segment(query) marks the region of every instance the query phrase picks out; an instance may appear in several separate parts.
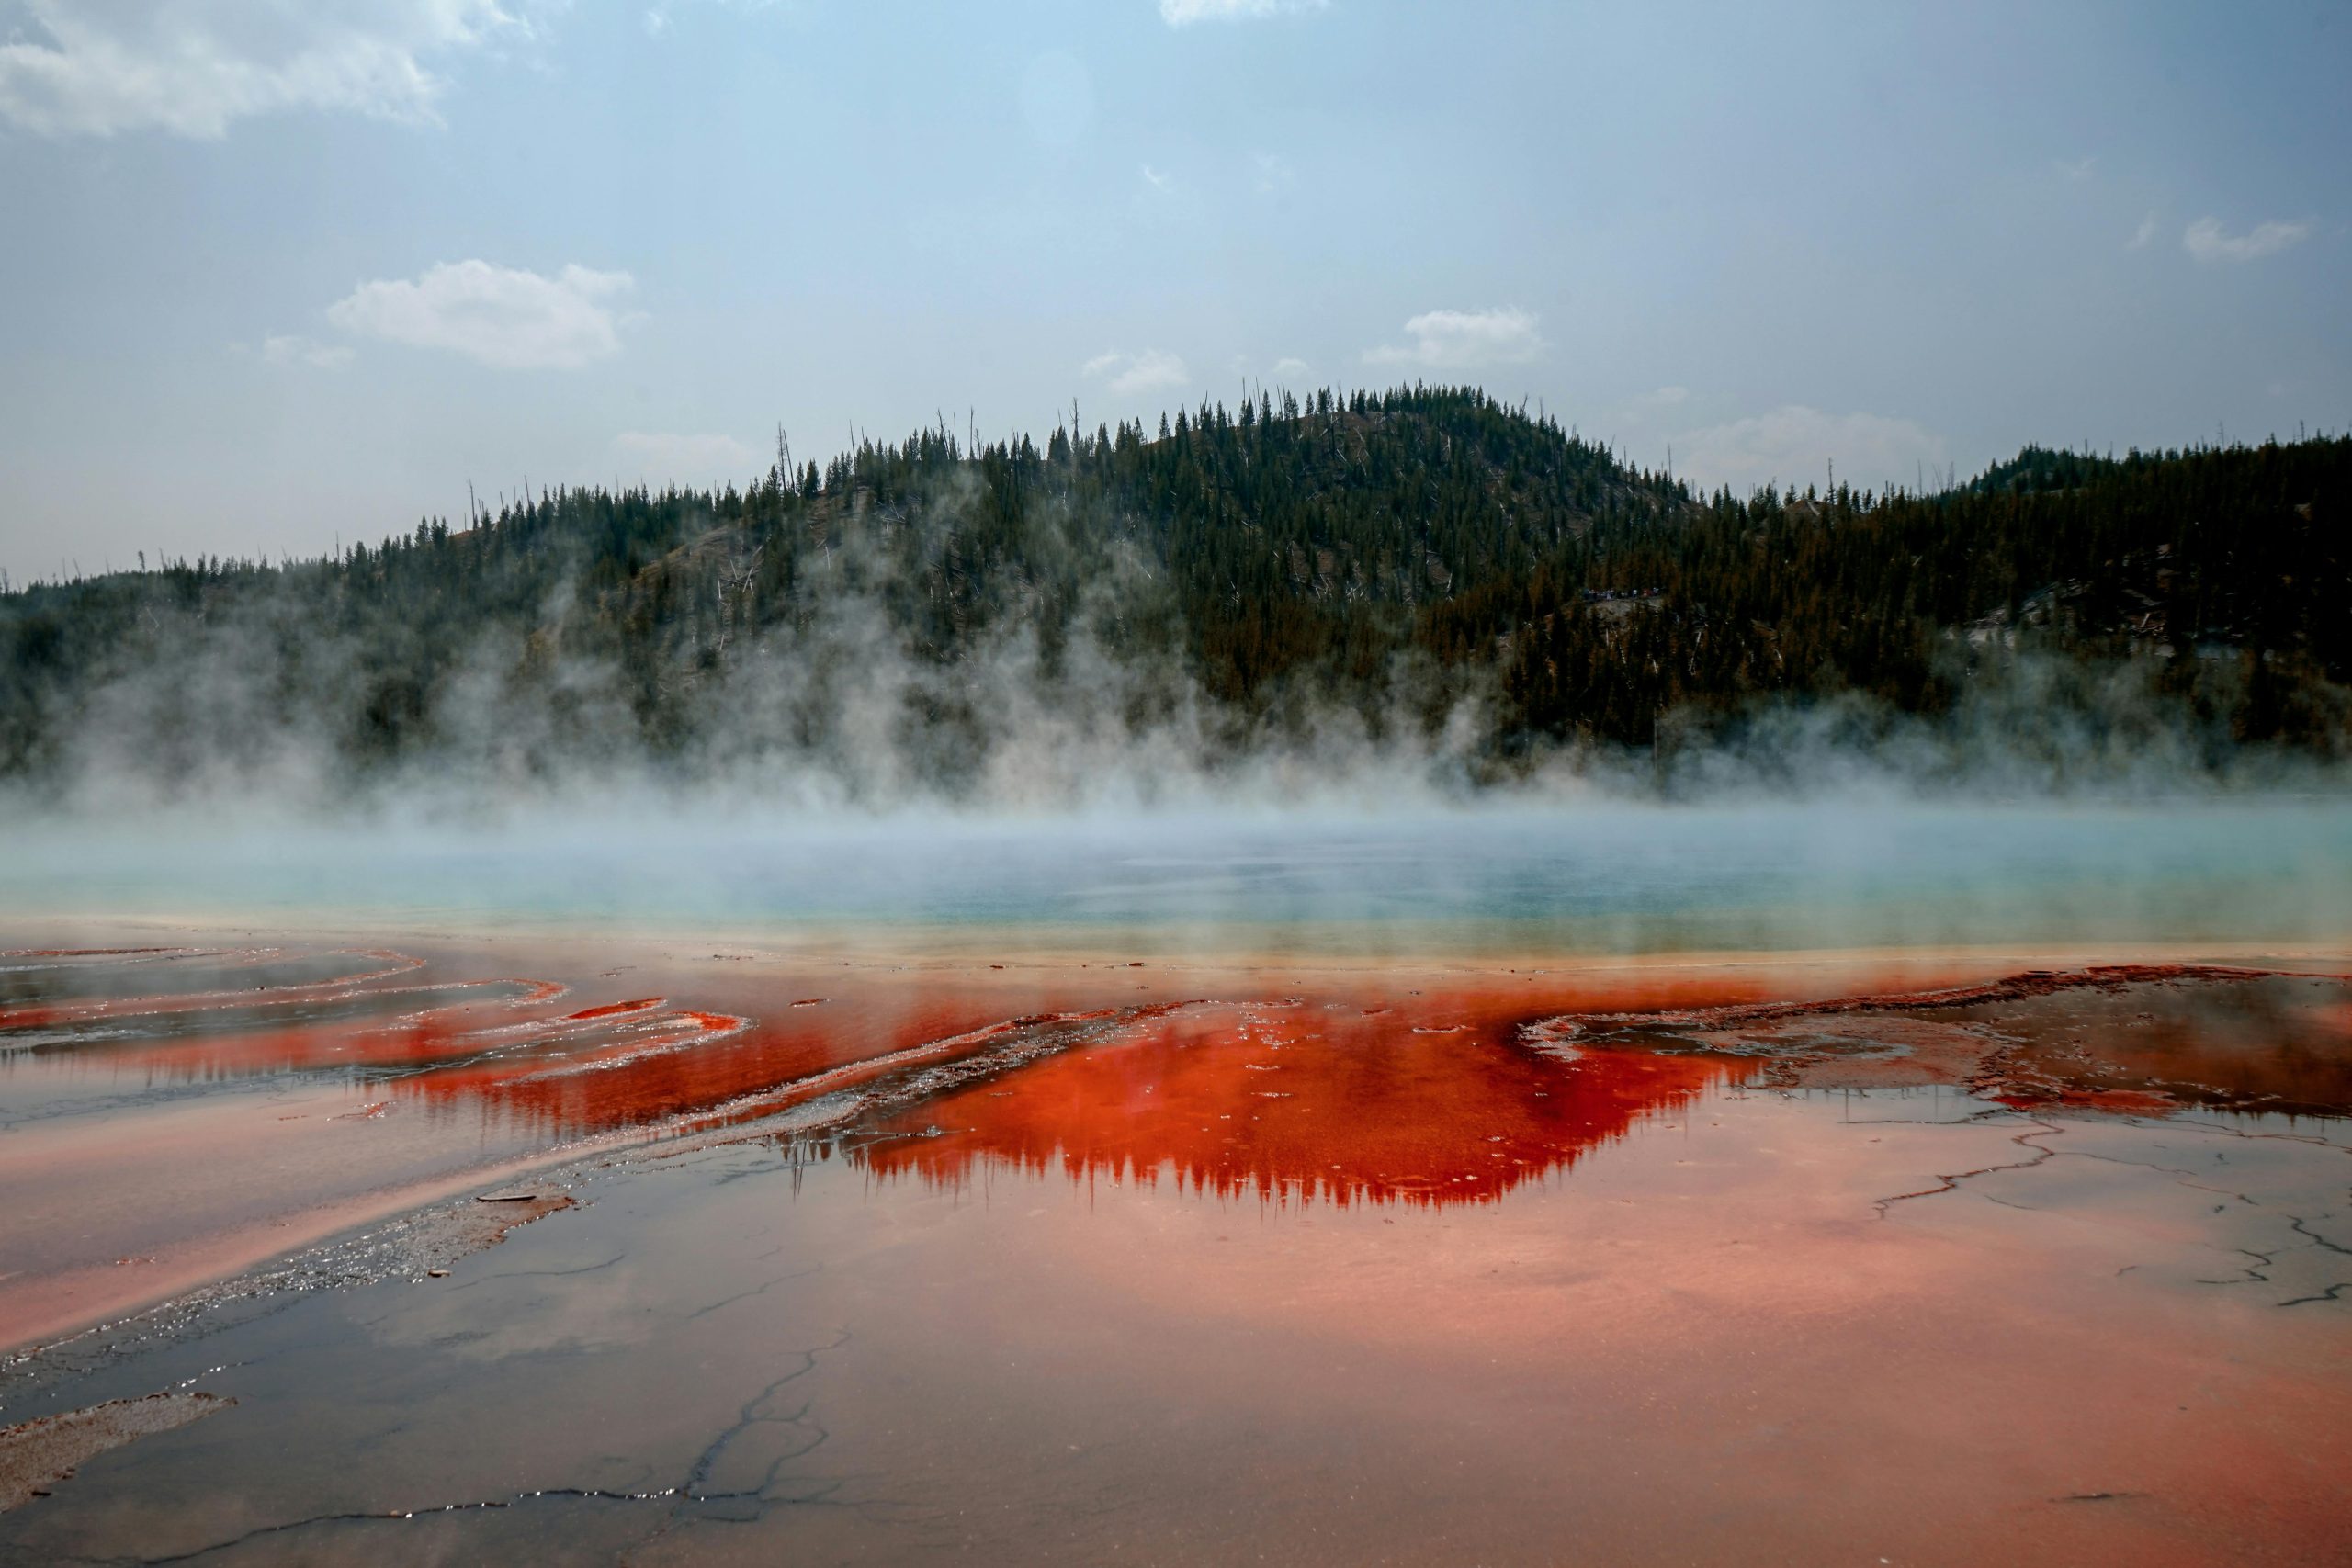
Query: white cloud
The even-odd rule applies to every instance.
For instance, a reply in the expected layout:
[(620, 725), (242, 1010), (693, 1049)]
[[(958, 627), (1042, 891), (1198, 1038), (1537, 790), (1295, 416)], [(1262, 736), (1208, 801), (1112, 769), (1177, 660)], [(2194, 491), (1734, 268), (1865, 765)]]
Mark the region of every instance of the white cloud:
[(447, 349), (501, 368), (576, 368), (619, 352), (618, 321), (609, 301), (634, 287), (629, 273), (597, 271), (571, 264), (552, 277), (474, 260), (432, 266), (417, 279), (366, 282), (328, 310), (329, 320), (344, 332), (418, 347)]
[(109, 135), (149, 128), (196, 138), (220, 138), (238, 118), (302, 109), (337, 110), (428, 123), (445, 85), (427, 62), (511, 38), (527, 38), (533, 30), (522, 11), (492, 0), (19, 0), (30, 31), (0, 44), (0, 118), (44, 135)]
[(761, 466), (759, 455), (750, 446), (729, 434), (707, 433), (689, 434), (624, 432), (616, 438), (615, 446), (649, 478), (699, 482), (746, 478)]
[(1303, 14), (1325, 9), (1329, 0), (1159, 0), (1159, 13), (1167, 26), (1179, 28), (1199, 23), (1261, 18), (1287, 14)]
[(1287, 162), (1276, 154), (1261, 152), (1251, 154), (1253, 173), (1253, 187), (1260, 196), (1274, 196), (1289, 188), (1295, 181), (1295, 171)]
[(2052, 166), (2060, 177), (2071, 183), (2084, 183), (2089, 181), (2095, 174), (2098, 158), (2094, 155), (2073, 161), (2054, 160)]
[(1155, 169), (1148, 163), (1140, 165), (1142, 179), (1155, 191), (1166, 192), (1173, 186), (1173, 175)]
[(266, 336), (262, 343), (260, 354), (265, 362), (277, 367), (305, 367), (322, 369), (337, 369), (347, 366), (354, 357), (353, 350), (346, 345), (323, 344), (304, 336), (289, 334)]
[(1148, 349), (1139, 354), (1105, 353), (1087, 362), (1081, 373), (1090, 378), (1107, 378), (1108, 389), (1115, 394), (1125, 395), (1189, 385), (1191, 378), (1182, 358), (1161, 351)]
[(2183, 234), (2184, 248), (2199, 263), (2252, 261), (2280, 252), (2306, 238), (2313, 227), (2307, 221), (2266, 220), (2244, 235), (2228, 235), (2218, 219), (2208, 216), (2189, 224)]
[(2153, 240), (2158, 230), (2158, 220), (2155, 213), (2151, 212), (2143, 218), (2126, 244), (2126, 250), (2141, 250)]
[(1522, 363), (1538, 357), (1546, 346), (1537, 332), (1537, 317), (1522, 309), (1504, 308), (1472, 311), (1434, 310), (1411, 318), (1404, 325), (1412, 342), (1405, 346), (1384, 344), (1366, 351), (1363, 357), (1367, 364), (1447, 369), (1470, 369), (1496, 364)]
[(1802, 405), (1785, 405), (1769, 412), (1679, 434), (1673, 438), (1675, 473), (1708, 489), (1721, 483), (1741, 492), (1771, 481), (1796, 487), (1826, 484), (1828, 464), (1835, 462), (1841, 481), (1870, 489), (1890, 482), (1908, 487), (1922, 468), (1938, 469), (1949, 460), (1946, 441), (1910, 420), (1860, 412), (1837, 415)]
[(1311, 374), (1311, 367), (1304, 360), (1295, 357), (1284, 357), (1275, 361), (1271, 369), (1271, 374), (1278, 379), (1292, 380), (1303, 378)]

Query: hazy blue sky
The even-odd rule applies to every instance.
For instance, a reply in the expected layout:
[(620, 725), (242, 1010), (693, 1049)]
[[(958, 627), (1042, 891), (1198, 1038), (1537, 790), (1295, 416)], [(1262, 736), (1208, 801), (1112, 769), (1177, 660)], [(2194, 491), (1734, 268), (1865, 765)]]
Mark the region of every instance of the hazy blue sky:
[(169, 552), (311, 550), (401, 527), (522, 482), (748, 479), (784, 423), (801, 457), (975, 410), (982, 434), (1046, 429), (1075, 396), (1088, 424), (1270, 385), (1474, 379), (1705, 481), (1912, 479), (1922, 464), (1972, 468), (2031, 439), (2119, 447), (2352, 424), (2352, 6), (1586, 6), (1326, 0), (1130, 0), (923, 6), (832, 0), (0, 0), (0, 565), (21, 576)]

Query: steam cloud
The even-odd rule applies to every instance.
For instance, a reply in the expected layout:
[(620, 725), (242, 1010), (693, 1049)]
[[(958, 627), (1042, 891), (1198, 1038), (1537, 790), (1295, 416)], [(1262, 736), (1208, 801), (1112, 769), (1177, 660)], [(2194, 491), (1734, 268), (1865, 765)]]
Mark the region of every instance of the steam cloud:
[[(1510, 732), (1494, 664), (1449, 664), (1400, 651), (1369, 682), (1295, 670), (1237, 705), (1205, 690), (1190, 661), (1165, 564), (1121, 518), (1081, 514), (1073, 493), (1040, 492), (1021, 519), (1024, 566), (975, 561), (967, 527), (982, 501), (973, 463), (953, 462), (887, 504), (857, 488), (782, 513), (796, 565), (781, 578), (757, 528), (685, 529), (658, 601), (558, 528), (532, 541), (531, 594), (429, 651), (430, 680), (388, 679), (385, 637), (419, 637), (389, 608), (319, 625), (321, 597), (363, 593), (333, 560), (211, 579), (191, 597), (139, 576), (104, 580), (130, 631), (40, 694), (40, 734), (5, 764), (0, 803), (20, 820), (57, 813), (101, 820), (166, 807), (217, 816), (487, 819), (515, 809), (752, 810), (781, 818), (943, 811), (1014, 816), (1309, 808), (1342, 812), (1668, 800), (2171, 798), (2222, 793), (2342, 792), (2342, 768), (2311, 752), (2236, 745), (2222, 721), (2159, 689), (2148, 660), (2097, 662), (1951, 644), (1957, 707), (1934, 718), (1903, 714), (1860, 696), (1770, 703), (1736, 714), (1662, 714), (1655, 744), (1631, 749)], [(634, 646), (574, 633), (636, 617), (655, 633)], [(1023, 571), (1057, 571), (1078, 587), (1055, 603)]]

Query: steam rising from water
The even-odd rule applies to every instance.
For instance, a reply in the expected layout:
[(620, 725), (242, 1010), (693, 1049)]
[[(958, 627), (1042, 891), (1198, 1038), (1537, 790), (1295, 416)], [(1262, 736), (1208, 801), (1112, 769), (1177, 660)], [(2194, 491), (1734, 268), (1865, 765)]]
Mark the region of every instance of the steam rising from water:
[(1278, 810), (1038, 815), (657, 812), (643, 803), (469, 825), (386, 817), (366, 830), (217, 817), (193, 833), (185, 818), (17, 827), (0, 877), (0, 907), (21, 912), (358, 919), (395, 926), (488, 930), (513, 923), (742, 936), (876, 931), (946, 953), (1012, 940), (1163, 953), (1260, 946), (1277, 951), (1591, 953), (2086, 941), (2323, 942), (2352, 931), (2352, 816), (2333, 801), (2237, 800), (2140, 807), (2050, 805), (1980, 807), (1845, 799), (1830, 804), (1485, 806), (1310, 814)]
[[(1128, 519), (1057, 494), (1028, 502), (1016, 556), (998, 561), (968, 537), (981, 484), (966, 463), (888, 505), (858, 491), (764, 525), (676, 524), (659, 567), (632, 576), (560, 531), (487, 549), (487, 532), (349, 567), (331, 560), (178, 580), (110, 577), (53, 613), (89, 619), (73, 654), (28, 654), (25, 723), (40, 736), (1, 749), (0, 811), (107, 818), (167, 807), (334, 819), (608, 810), (618, 797), (662, 815), (1155, 812), (1433, 809), (1498, 798), (1514, 807), (1630, 800), (2152, 799), (2227, 793), (2346, 793), (2346, 767), (2321, 753), (2237, 745), (2222, 717), (2161, 688), (2166, 659), (2064, 657), (1947, 630), (1940, 656), (1959, 699), (1948, 714), (1908, 716), (1850, 690), (1825, 700), (1773, 699), (1736, 713), (1661, 712), (1653, 745), (1631, 749), (1513, 730), (1493, 660), (1442, 664), (1404, 644), (1377, 669), (1321, 668), (1265, 652), (1247, 697), (1220, 698), (1197, 668), (1167, 566)], [(1381, 586), (1385, 614), (1408, 618), (1427, 587), (1409, 572)], [(793, 575), (765, 583), (759, 569), (789, 536)], [(2227, 685), (2226, 659), (2199, 679)], [(465, 615), (424, 615), (447, 599)]]
[[(1176, 672), (1103, 658), (1081, 634), (1050, 671), (1018, 627), (952, 667), (915, 660), (854, 600), (831, 605), (814, 641), (753, 651), (724, 667), (700, 701), (723, 720), (681, 761), (656, 762), (635, 739), (611, 671), (569, 666), (526, 703), (485, 643), (435, 710), (435, 744), (383, 775), (354, 777), (329, 739), (333, 709), (268, 701), (270, 662), (234, 624), (208, 631), (180, 665), (125, 672), (101, 689), (51, 787), (0, 795), (0, 908), (30, 919), (70, 914), (306, 915), (481, 928), (512, 920), (714, 931), (1026, 931), (1167, 950), (1252, 943), (1356, 951), (1613, 952), (2086, 940), (2325, 941), (2352, 931), (2352, 816), (2332, 769), (2238, 752), (2216, 773), (2210, 748), (2120, 675), (2019, 663), (1946, 721), (1899, 719), (1859, 703), (1771, 710), (1703, 743), (1669, 733), (1654, 754), (1561, 748), (1501, 762), (1476, 689), (1431, 712), (1410, 670), (1396, 672), (1389, 716), (1306, 699), (1242, 734)], [(313, 683), (345, 697), (346, 671)]]
[(1628, 750), (1503, 734), (1490, 670), (1438, 669), (1406, 656), (1356, 686), (1294, 673), (1240, 707), (1214, 701), (1188, 667), (1156, 564), (1116, 525), (1042, 502), (1023, 522), (1030, 558), (1069, 565), (1079, 609), (1050, 631), (1018, 574), (965, 600), (933, 593), (961, 576), (952, 529), (974, 481), (962, 468), (904, 514), (884, 506), (806, 513), (802, 571), (754, 616), (742, 610), (760, 550), (744, 533), (718, 530), (673, 552), (676, 581), (717, 587), (715, 602), (639, 607), (662, 633), (644, 664), (574, 628), (633, 613), (628, 589), (590, 613), (590, 575), (538, 560), (548, 596), (407, 668), (436, 671), (380, 755), (356, 744), (392, 660), (422, 647), (388, 596), (324, 631), (316, 606), (360, 592), (324, 562), (172, 608), (149, 640), (96, 659), (84, 685), (46, 694), (51, 733), (25, 782), (0, 787), (0, 912), (336, 915), (405, 923), (605, 922), (683, 930), (1029, 929), (1175, 948), (1247, 939), (1388, 953), (1419, 946), (1592, 952), (2085, 939), (2315, 942), (2352, 930), (2352, 820), (2339, 765), (2233, 745), (2152, 685), (2154, 665), (1989, 658), (1949, 716), (1908, 718), (1859, 697), (1757, 709), (1730, 724), (1665, 714), (1655, 747)]

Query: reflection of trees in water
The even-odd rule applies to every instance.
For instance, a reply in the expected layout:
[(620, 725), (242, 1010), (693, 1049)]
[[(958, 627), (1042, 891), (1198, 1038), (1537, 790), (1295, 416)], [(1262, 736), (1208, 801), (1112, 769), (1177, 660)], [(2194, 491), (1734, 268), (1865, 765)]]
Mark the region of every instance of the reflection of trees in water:
[(913, 1173), (933, 1185), (962, 1186), (982, 1161), (999, 1161), (1040, 1176), (1057, 1168), (1072, 1179), (1157, 1181), (1164, 1172), (1196, 1191), (1231, 1197), (1434, 1204), (1487, 1201), (1573, 1162), (1654, 1117), (1677, 1111), (1739, 1069), (1715, 1058), (1608, 1052), (1566, 1061), (1511, 1044), (1507, 1025), (1479, 1024), (1446, 1033), (1417, 1031), (1410, 1016), (1215, 1006), (1149, 1020), (1117, 1042), (1045, 1060), (890, 1118), (851, 1157), (882, 1176)]
[[(2183, 1102), (2342, 1115), (2352, 1103), (2352, 987), (2344, 977), (2170, 964), (2033, 972), (1949, 989), (1794, 1001), (1703, 999), (1683, 980), (1612, 998), (1616, 1010), (1559, 1013), (1557, 1001), (1480, 983), (1449, 994), (1276, 1003), (1188, 1002), (1001, 1017), (1007, 999), (952, 976), (820, 1004), (803, 974), (771, 976), (724, 1012), (651, 995), (580, 1004), (559, 981), (511, 977), (422, 984), (424, 960), (387, 951), (266, 947), (9, 954), (38, 998), (0, 1007), (0, 1045), (10, 1068), (112, 1089), (133, 1078), (155, 1090), (288, 1074), (340, 1078), (436, 1121), (478, 1122), (487, 1134), (544, 1141), (639, 1127), (744, 1128), (821, 1095), (850, 1096), (828, 1125), (858, 1128), (851, 1156), (873, 1172), (959, 1185), (983, 1158), (1074, 1179), (1174, 1179), (1202, 1192), (1431, 1203), (1494, 1198), (1735, 1077), (1791, 1088), (1814, 1081), (1789, 1066), (1818, 1059), (1891, 1088), (1933, 1071), (2001, 1100), (2145, 1113)], [(1924, 1030), (1961, 1038), (1931, 1052)]]
[[(1991, 1100), (2146, 1116), (2185, 1102), (2341, 1116), (2352, 1108), (2352, 986), (2342, 976), (2178, 965), (2120, 965), (2074, 971), (2039, 971), (1952, 989), (1800, 1001), (1660, 1007), (1555, 1018), (1519, 1029), (1492, 1013), (1471, 1024), (1449, 1021), (1442, 1010), (1375, 1016), (1311, 1010), (1204, 1005), (1140, 1022), (1114, 1043), (1052, 1058), (889, 1116), (849, 1153), (870, 1171), (959, 1188), (989, 1161), (1035, 1175), (1153, 1183), (1166, 1176), (1201, 1194), (1430, 1203), (1489, 1201), (1736, 1077), (1801, 1087), (1787, 1066), (1834, 1061), (1841, 1080), (1892, 1089), (1958, 1077)], [(1944, 1049), (1919, 1055), (1923, 1031)]]

